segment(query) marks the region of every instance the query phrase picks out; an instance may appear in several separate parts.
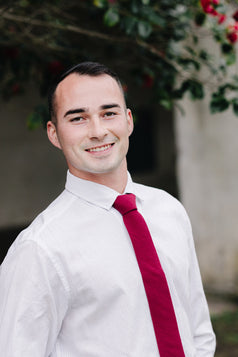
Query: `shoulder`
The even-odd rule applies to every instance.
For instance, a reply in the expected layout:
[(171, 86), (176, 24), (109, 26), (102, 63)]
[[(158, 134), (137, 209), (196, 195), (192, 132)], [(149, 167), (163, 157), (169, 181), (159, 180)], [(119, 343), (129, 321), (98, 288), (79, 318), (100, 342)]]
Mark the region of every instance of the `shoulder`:
[(136, 184), (135, 188), (135, 192), (138, 192), (139, 201), (137, 206), (149, 224), (151, 230), (156, 237), (159, 231), (166, 232), (166, 237), (172, 237), (171, 240), (175, 237), (183, 237), (178, 241), (183, 242), (193, 241), (192, 229), (189, 217), (184, 207), (180, 201), (167, 192), (163, 190), (139, 184)]
[(16, 246), (24, 244), (30, 241), (38, 244), (39, 245), (44, 246), (46, 242), (56, 235), (55, 229), (52, 227), (57, 227), (59, 223), (63, 221), (67, 215), (76, 198), (71, 194), (68, 191), (64, 190), (50, 205), (35, 218), (29, 226), (20, 233), (14, 242), (11, 248), (13, 249), (17, 247)]
[(3, 269), (11, 271), (22, 269), (28, 267), (31, 271), (33, 268), (42, 272), (45, 271), (54, 272), (59, 277), (65, 288), (68, 292), (69, 289), (67, 280), (63, 271), (63, 266), (57, 254), (58, 246), (62, 247), (62, 242), (63, 240), (60, 234), (61, 229), (58, 222), (62, 222), (64, 226), (64, 220), (68, 213), (76, 198), (64, 190), (48, 207), (37, 216), (31, 224), (18, 235), (9, 249), (7, 254), (2, 264)]
[(173, 206), (177, 206), (178, 208), (183, 209), (183, 207), (180, 201), (176, 198), (167, 192), (161, 189), (136, 183), (134, 184), (135, 190), (135, 191), (142, 199), (146, 201), (150, 201), (153, 200), (155, 204), (156, 203), (165, 204), (172, 204)]
[(135, 192), (138, 193), (138, 197), (141, 197), (143, 203), (141, 204), (145, 207), (149, 207), (152, 210), (169, 213), (171, 215), (177, 215), (179, 216), (189, 223), (189, 219), (186, 211), (184, 207), (180, 201), (176, 198), (167, 192), (161, 189), (136, 183), (135, 184)]

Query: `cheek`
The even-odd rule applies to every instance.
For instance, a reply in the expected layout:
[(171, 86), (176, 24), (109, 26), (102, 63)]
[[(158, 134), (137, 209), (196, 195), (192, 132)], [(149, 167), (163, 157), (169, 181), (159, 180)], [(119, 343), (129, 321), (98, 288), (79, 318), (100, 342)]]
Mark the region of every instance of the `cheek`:
[(69, 130), (69, 129), (62, 127), (59, 133), (58, 137), (60, 142), (62, 146), (66, 145), (68, 146), (72, 146), (78, 142), (79, 140), (79, 138), (77, 134), (77, 131), (73, 128)]
[(130, 125), (129, 127), (128, 122), (122, 122), (124, 123), (120, 123), (120, 125), (119, 125), (114, 129), (114, 133), (119, 137), (122, 139), (122, 138), (126, 138), (125, 139), (130, 136), (131, 132)]

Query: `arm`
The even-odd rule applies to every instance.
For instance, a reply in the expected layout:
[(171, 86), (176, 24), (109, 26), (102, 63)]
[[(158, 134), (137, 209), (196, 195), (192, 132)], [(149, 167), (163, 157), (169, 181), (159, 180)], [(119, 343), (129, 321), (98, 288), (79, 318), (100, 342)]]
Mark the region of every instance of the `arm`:
[(0, 350), (5, 357), (33, 357), (48, 357), (52, 352), (60, 330), (62, 321), (66, 311), (68, 298), (66, 290), (54, 265), (45, 250), (38, 246), (37, 243), (30, 241), (24, 241), (11, 248), (1, 267), (0, 278)]

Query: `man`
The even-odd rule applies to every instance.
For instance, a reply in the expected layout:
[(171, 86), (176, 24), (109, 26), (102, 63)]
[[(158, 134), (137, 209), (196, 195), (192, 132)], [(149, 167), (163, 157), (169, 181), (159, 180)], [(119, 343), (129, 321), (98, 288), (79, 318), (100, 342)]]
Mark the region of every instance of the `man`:
[[(189, 221), (183, 208), (178, 201), (163, 191), (133, 183), (128, 172), (126, 159), (129, 137), (133, 129), (133, 121), (131, 111), (127, 109), (120, 82), (116, 75), (101, 64), (86, 62), (73, 67), (57, 81), (49, 96), (51, 119), (47, 125), (48, 136), (53, 145), (62, 150), (69, 168), (65, 190), (46, 210), (39, 215), (29, 227), (20, 234), (10, 249), (1, 267), (0, 284), (0, 350), (3, 357), (57, 357), (61, 356), (84, 357), (152, 357), (163, 356), (156, 339), (150, 310), (142, 278), (128, 232), (123, 223), (123, 218), (113, 205), (118, 195), (126, 193), (135, 195), (138, 209), (143, 215), (147, 224), (164, 271), (169, 288), (184, 356), (189, 357), (210, 357), (214, 356), (215, 342), (196, 258)], [(167, 356), (177, 356), (176, 352)], [(160, 293), (160, 287), (155, 290)]]

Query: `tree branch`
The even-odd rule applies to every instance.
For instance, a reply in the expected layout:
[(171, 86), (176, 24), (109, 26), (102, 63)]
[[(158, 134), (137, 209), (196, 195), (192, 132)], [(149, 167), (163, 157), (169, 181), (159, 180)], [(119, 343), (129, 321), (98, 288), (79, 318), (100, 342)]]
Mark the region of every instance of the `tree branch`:
[(60, 30), (72, 32), (88, 36), (88, 37), (97, 38), (113, 42), (115, 41), (120, 42), (130, 42), (129, 40), (125, 38), (121, 38), (113, 37), (109, 35), (102, 33), (90, 30), (88, 30), (78, 27), (71, 25), (66, 24), (64, 25), (58, 24), (60, 23), (45, 22), (41, 20), (34, 19), (30, 19), (19, 15), (13, 15), (7, 12), (1, 14), (1, 18), (8, 20), (13, 21), (16, 23), (22, 23), (34, 26), (56, 29), (56, 30)]
[[(63, 25), (58, 23), (47, 22), (40, 20), (29, 18), (14, 14), (10, 14), (9, 12), (5, 12), (1, 15), (3, 19), (12, 21), (16, 23), (21, 23), (26, 24), (29, 26), (33, 26), (46, 28), (50, 28), (56, 30), (66, 31), (75, 33), (90, 37), (91, 38), (98, 38), (98, 39), (112, 42), (125, 43), (134, 45), (137, 43), (140, 47), (145, 49), (150, 53), (158, 57), (168, 64), (175, 68), (178, 73), (182, 76), (188, 77), (188, 73), (181, 67), (176, 63), (170, 60), (168, 60), (160, 50), (152, 45), (142, 40), (137, 38), (136, 41), (132, 40), (129, 38), (112, 36), (107, 34), (90, 30), (67, 24)], [(64, 50), (64, 48), (56, 45), (48, 45), (48, 48), (60, 51), (60, 49)], [(44, 42), (36, 39), (35, 38), (34, 42)], [(32, 41), (33, 39), (32, 35), (31, 37)]]

